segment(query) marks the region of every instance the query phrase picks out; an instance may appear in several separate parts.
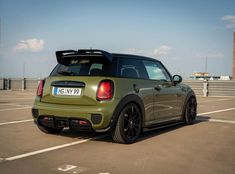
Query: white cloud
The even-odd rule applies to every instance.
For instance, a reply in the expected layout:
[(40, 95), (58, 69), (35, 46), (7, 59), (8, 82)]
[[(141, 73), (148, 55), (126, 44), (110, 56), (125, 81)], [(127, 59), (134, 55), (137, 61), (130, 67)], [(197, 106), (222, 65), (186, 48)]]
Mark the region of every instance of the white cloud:
[(153, 54), (157, 56), (161, 56), (168, 55), (170, 50), (172, 49), (168, 46), (166, 45), (161, 45), (160, 47), (153, 50)]
[(235, 28), (235, 16), (228, 15), (224, 15), (226, 16), (221, 17), (221, 20), (226, 21), (227, 25), (226, 23), (226, 28)]
[(17, 44), (14, 49), (16, 51), (28, 51), (37, 52), (41, 51), (44, 47), (44, 40), (40, 39), (33, 38), (33, 39), (22, 40), (18, 43)]

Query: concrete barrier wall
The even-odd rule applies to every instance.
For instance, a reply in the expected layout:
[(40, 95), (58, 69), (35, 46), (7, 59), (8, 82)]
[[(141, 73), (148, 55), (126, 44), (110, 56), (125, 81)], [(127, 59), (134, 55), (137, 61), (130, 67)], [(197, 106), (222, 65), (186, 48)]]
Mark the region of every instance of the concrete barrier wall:
[[(0, 88), (1, 90), (5, 89), (16, 90), (25, 90), (36, 91), (37, 89), (38, 83), (40, 79), (33, 78), (29, 79), (31, 78), (22, 79), (24, 78), (13, 78), (9, 79), (5, 78), (0, 78)], [(208, 83), (207, 91), (208, 89), (208, 96), (235, 96), (235, 81), (222, 81), (217, 80), (213, 81), (210, 81), (206, 82)], [(198, 80), (186, 80), (182, 83), (189, 85), (195, 92), (197, 96), (203, 96), (203, 85), (204, 81)]]
[(2, 78), (0, 78), (0, 90), (3, 90), (4, 88), (4, 79)]
[[(212, 81), (208, 81), (207, 83), (208, 83), (207, 91), (208, 89), (208, 96), (235, 96), (235, 81), (229, 81), (216, 80)], [(198, 96), (203, 96), (203, 83), (205, 82), (198, 80), (193, 80), (195, 81), (189, 80), (191, 81), (186, 81), (182, 82), (184, 83), (192, 87), (192, 88)]]
[(0, 90), (27, 90), (36, 91), (38, 86), (38, 81), (39, 83), (40, 79), (34, 79), (36, 78), (32, 79), (28, 78), (27, 79), (21, 78), (8, 78), (10, 79), (4, 78), (0, 78)]
[(199, 96), (203, 96), (203, 81), (201, 80), (186, 80), (188, 81), (183, 81), (183, 83), (188, 85), (194, 90), (195, 94)]
[(40, 79), (25, 79), (25, 89), (28, 90), (36, 91), (38, 86), (38, 83)]
[(13, 90), (24, 90), (25, 89), (24, 80), (25, 79), (13, 78), (11, 79), (10, 80), (10, 89)]
[(235, 96), (235, 81), (225, 81), (227, 82), (221, 81), (209, 81), (208, 86), (208, 96)]

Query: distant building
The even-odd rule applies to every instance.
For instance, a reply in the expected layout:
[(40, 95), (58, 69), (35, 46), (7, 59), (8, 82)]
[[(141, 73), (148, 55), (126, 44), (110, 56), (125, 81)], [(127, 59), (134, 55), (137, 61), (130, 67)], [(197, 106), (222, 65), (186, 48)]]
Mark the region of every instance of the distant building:
[(198, 80), (230, 80), (231, 78), (232, 77), (224, 75), (218, 76), (212, 76), (207, 72), (196, 72), (191, 76), (190, 77), (191, 79)]
[[(191, 75), (193, 76), (190, 76), (191, 79), (198, 80), (208, 80), (212, 79), (208, 72), (195, 72)], [(214, 81), (214, 76), (213, 79)], [(218, 78), (219, 80), (219, 77)]]
[(196, 77), (201, 76), (209, 76), (209, 73), (207, 72), (194, 72), (193, 75), (194, 76)]

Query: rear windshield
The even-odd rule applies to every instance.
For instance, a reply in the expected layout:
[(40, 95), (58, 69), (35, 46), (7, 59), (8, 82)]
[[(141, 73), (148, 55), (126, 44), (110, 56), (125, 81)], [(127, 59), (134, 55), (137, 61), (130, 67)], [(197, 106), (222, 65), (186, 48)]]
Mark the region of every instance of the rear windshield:
[(99, 56), (89, 56), (91, 57), (85, 56), (87, 57), (81, 57), (69, 58), (69, 60), (65, 65), (61, 64), (57, 64), (57, 65), (51, 73), (50, 76), (113, 76), (114, 74), (114, 72), (112, 72), (112, 63), (103, 57)]

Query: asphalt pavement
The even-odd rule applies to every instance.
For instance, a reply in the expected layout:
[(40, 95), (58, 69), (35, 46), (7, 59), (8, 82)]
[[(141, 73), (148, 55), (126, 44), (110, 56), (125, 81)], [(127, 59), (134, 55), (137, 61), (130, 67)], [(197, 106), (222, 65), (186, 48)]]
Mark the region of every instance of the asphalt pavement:
[(33, 103), (35, 93), (27, 91), (0, 91), (0, 174), (22, 174), (26, 173), (41, 174), (80, 174), (158, 174), (197, 174), (201, 173), (206, 174), (235, 174), (235, 98), (231, 97), (198, 97), (198, 116), (195, 124), (188, 126), (180, 124), (167, 128), (152, 130), (143, 133), (136, 143), (128, 145), (114, 143), (109, 135), (89, 133), (73, 132), (65, 129), (60, 135), (51, 135), (45, 134), (39, 131), (32, 121), (31, 110)]

